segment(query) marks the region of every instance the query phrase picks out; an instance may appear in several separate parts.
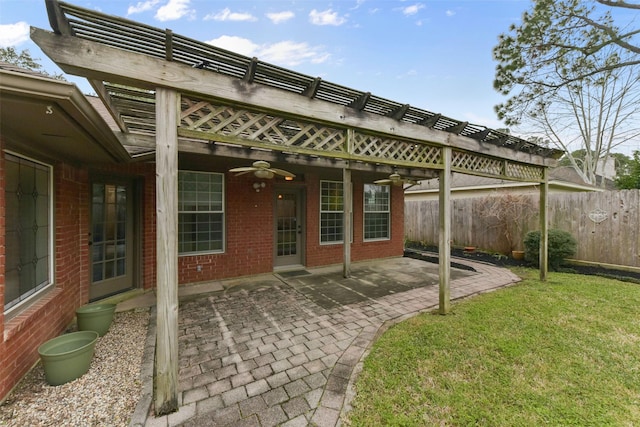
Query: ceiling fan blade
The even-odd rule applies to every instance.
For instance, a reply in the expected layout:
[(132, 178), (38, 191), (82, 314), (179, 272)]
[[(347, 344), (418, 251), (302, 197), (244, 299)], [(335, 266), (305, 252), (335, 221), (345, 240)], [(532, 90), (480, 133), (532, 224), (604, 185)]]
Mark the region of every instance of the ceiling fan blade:
[(282, 176), (287, 177), (295, 178), (295, 174), (292, 173), (285, 170), (274, 168), (269, 168), (268, 170), (272, 171), (274, 173)]
[(378, 184), (383, 185), (392, 183), (392, 180), (388, 179), (380, 179), (382, 180), (378, 180), (374, 181), (374, 184)]
[(255, 170), (257, 168), (251, 167), (236, 167), (238, 168), (233, 168), (228, 171), (230, 172), (250, 172)]

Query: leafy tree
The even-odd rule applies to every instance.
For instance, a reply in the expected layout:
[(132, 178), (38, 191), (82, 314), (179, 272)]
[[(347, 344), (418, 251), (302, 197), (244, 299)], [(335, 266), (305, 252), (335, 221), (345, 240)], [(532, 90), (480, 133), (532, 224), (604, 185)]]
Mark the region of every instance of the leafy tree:
[(632, 159), (628, 156), (622, 153), (612, 153), (611, 155), (615, 160), (615, 167), (617, 176), (623, 175), (628, 173), (631, 166)]
[(640, 189), (640, 151), (636, 150), (633, 154), (633, 158), (629, 162), (628, 167), (626, 172), (622, 174), (619, 174), (616, 180), (616, 184), (619, 189)]
[(28, 49), (23, 50), (19, 52), (13, 47), (0, 47), (0, 61), (12, 64), (24, 69), (37, 72), (50, 77), (60, 80), (66, 80), (62, 74), (51, 74), (46, 71), (39, 62), (39, 58), (33, 58)]
[[(640, 125), (637, 121), (640, 110), (640, 86), (637, 68), (630, 66), (640, 62), (640, 55), (633, 52), (633, 45), (629, 44), (636, 32), (621, 33), (613, 24), (609, 11), (596, 18), (593, 3), (576, 0), (535, 0), (532, 11), (524, 13), (520, 26), (512, 25), (509, 33), (500, 36), (499, 43), (494, 49), (494, 57), (498, 62), (494, 87), (505, 95), (510, 95), (506, 102), (495, 107), (498, 114), (509, 126), (521, 124), (526, 126), (531, 133), (565, 151), (569, 164), (573, 165), (585, 181), (595, 185), (599, 162), (610, 154), (612, 149), (640, 135)], [(582, 149), (580, 158), (573, 158), (576, 146)], [(618, 8), (622, 2), (615, 2)]]
[[(597, 0), (593, 1), (575, 0), (534, 0), (532, 10), (525, 12), (520, 26), (512, 25), (509, 30), (511, 34), (502, 34), (499, 38), (499, 44), (494, 50), (494, 54), (499, 63), (495, 84), (496, 88), (505, 94), (509, 92), (513, 85), (539, 84), (547, 87), (551, 90), (563, 85), (580, 81), (585, 77), (619, 68), (633, 67), (640, 64), (640, 29), (620, 29), (615, 25), (612, 12), (640, 10), (640, 2), (619, 0)], [(576, 56), (586, 59), (614, 47), (623, 54), (624, 60), (603, 64), (599, 67), (581, 70), (570, 79), (562, 81), (546, 81), (546, 70), (571, 64)]]
[[(618, 176), (623, 175), (628, 173), (632, 159), (628, 156), (622, 153), (611, 153), (610, 157), (614, 157), (616, 174)], [(586, 150), (580, 149), (572, 152), (563, 156), (559, 159), (558, 166), (572, 166), (570, 156), (577, 162), (580, 164), (584, 161), (586, 154)]]

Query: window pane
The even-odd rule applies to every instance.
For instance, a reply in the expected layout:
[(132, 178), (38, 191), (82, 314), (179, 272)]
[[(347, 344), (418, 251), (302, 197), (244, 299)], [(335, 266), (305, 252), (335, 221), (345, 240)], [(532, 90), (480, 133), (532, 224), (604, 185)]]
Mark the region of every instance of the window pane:
[(180, 171), (178, 179), (179, 199), (178, 250), (180, 254), (191, 253), (218, 252), (223, 251), (224, 225), (224, 213), (223, 174), (215, 173), (193, 172)]
[(322, 213), (321, 216), (321, 242), (343, 242), (343, 213)]
[(364, 189), (364, 240), (381, 239), (386, 239), (390, 238), (390, 187), (386, 185), (365, 184)]
[(389, 213), (365, 213), (365, 225), (364, 236), (365, 240), (372, 239), (385, 239), (389, 238)]
[(320, 239), (321, 243), (338, 243), (343, 241), (343, 186), (342, 182), (326, 181), (321, 181), (320, 226)]
[(5, 153), (5, 248), (6, 252), (5, 265), (5, 310), (18, 304), (50, 283), (50, 261), (51, 227), (49, 223), (51, 208), (49, 196), (50, 176), (50, 167), (16, 156)]

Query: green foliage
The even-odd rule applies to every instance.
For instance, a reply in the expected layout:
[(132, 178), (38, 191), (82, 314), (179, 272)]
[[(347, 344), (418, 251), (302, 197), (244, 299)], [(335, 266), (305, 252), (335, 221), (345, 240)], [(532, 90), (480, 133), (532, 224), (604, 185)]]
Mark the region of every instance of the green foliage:
[(28, 49), (17, 52), (14, 47), (0, 47), (0, 61), (9, 63), (25, 69), (33, 71), (42, 72), (42, 66), (39, 62), (38, 63), (39, 59), (34, 59), (31, 55)]
[(616, 186), (620, 189), (640, 189), (640, 151), (636, 150), (633, 154), (633, 159), (629, 160), (628, 164), (626, 166), (626, 170), (618, 174), (616, 181)]
[[(569, 153), (565, 160), (577, 168), (585, 181), (595, 185), (598, 163), (611, 152), (612, 148), (636, 137), (640, 131), (635, 117), (640, 113), (640, 86), (636, 67), (640, 62), (640, 49), (632, 44), (638, 30), (623, 35), (616, 26), (610, 10), (601, 4), (576, 0), (537, 0), (523, 16), (520, 24), (512, 25), (508, 32), (499, 36), (499, 44), (492, 50), (497, 64), (494, 88), (508, 97), (507, 101), (495, 107), (498, 115), (509, 126), (524, 124), (527, 131)], [(580, 158), (573, 158), (572, 152), (579, 154)]]
[[(574, 237), (568, 232), (556, 229), (550, 229), (548, 233), (548, 259), (550, 268), (555, 271), (559, 270), (561, 265), (566, 258), (575, 254), (577, 249), (577, 243)], [(537, 267), (539, 263), (540, 231), (531, 231), (526, 234), (524, 241), (525, 251), (525, 259)]]
[(23, 50), (19, 52), (13, 47), (0, 47), (0, 61), (12, 64), (24, 69), (40, 73), (58, 80), (66, 80), (62, 74), (51, 74), (46, 71), (39, 62), (39, 58), (33, 58), (28, 49)]

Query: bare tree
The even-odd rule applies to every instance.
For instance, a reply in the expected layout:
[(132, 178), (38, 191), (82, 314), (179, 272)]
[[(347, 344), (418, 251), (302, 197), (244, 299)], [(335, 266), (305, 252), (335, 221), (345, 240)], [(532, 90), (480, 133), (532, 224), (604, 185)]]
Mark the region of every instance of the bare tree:
[[(592, 17), (596, 12), (592, 2), (573, 0), (535, 0), (532, 12), (526, 12), (521, 25), (511, 27), (509, 34), (502, 35), (493, 55), (498, 62), (494, 87), (511, 98), (496, 107), (497, 114), (510, 126), (522, 125), (521, 130), (548, 141), (567, 152), (567, 156), (586, 182), (596, 185), (596, 173), (600, 162), (610, 154), (614, 148), (640, 135), (638, 117), (640, 102), (640, 56), (633, 42), (638, 31), (622, 31), (613, 25), (611, 14), (607, 12), (598, 19)], [(604, 0), (598, 3), (612, 7), (634, 9), (640, 5)], [(571, 155), (577, 150), (584, 150), (584, 156), (578, 160)]]
[(537, 214), (537, 208), (534, 204), (530, 195), (505, 192), (490, 196), (485, 197), (480, 201), (479, 216), (486, 221), (486, 226), (488, 230), (494, 230), (500, 233), (504, 239), (503, 251), (508, 254), (517, 249), (522, 241), (524, 229), (529, 220)]

